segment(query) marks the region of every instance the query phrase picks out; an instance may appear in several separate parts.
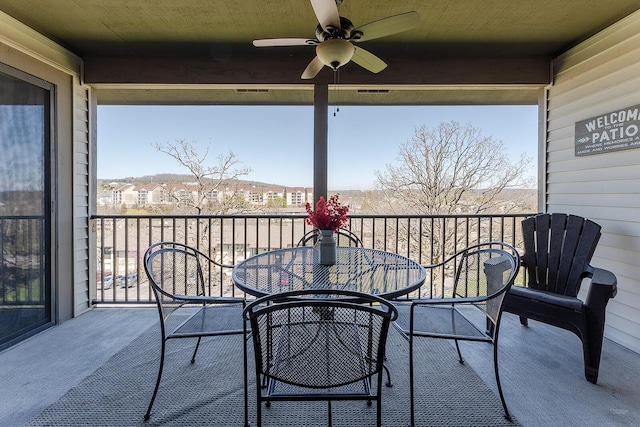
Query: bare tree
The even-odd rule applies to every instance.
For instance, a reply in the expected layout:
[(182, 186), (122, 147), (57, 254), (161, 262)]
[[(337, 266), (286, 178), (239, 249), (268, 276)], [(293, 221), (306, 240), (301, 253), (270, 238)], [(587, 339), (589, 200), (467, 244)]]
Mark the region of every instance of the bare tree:
[[(157, 150), (173, 158), (190, 173), (194, 180), (193, 189), (176, 191), (170, 191), (169, 196), (180, 206), (195, 210), (198, 215), (205, 213), (225, 213), (242, 205), (242, 197), (229, 186), (241, 177), (249, 174), (252, 170), (247, 167), (239, 167), (240, 162), (233, 152), (217, 156), (215, 165), (207, 165), (207, 160), (209, 153), (210, 144), (200, 153), (196, 142), (188, 142), (181, 139), (173, 143), (153, 144)], [(218, 199), (213, 197), (216, 191), (224, 195)]]
[[(217, 156), (213, 165), (208, 164), (210, 144), (201, 152), (196, 142), (189, 142), (181, 139), (173, 143), (153, 144), (157, 150), (168, 155), (176, 160), (182, 167), (186, 168), (194, 182), (170, 188), (168, 194), (179, 209), (195, 210), (197, 215), (206, 214), (211, 214), (215, 215), (241, 211), (246, 205), (244, 194), (238, 189), (239, 178), (248, 175), (252, 170), (247, 167), (240, 167), (240, 162), (233, 152)], [(186, 222), (184, 228), (177, 233), (183, 235), (179, 237), (187, 244), (192, 244), (218, 261), (223, 262), (224, 255), (222, 251), (221, 241), (222, 237), (209, 233), (219, 227), (214, 227), (221, 219), (200, 218)], [(213, 277), (221, 278), (222, 274), (218, 271)]]
[[(533, 187), (532, 180), (524, 175), (532, 160), (524, 155), (516, 162), (511, 161), (503, 142), (482, 134), (481, 130), (470, 125), (462, 126), (456, 121), (440, 123), (437, 127), (430, 129), (424, 126), (417, 127), (411, 140), (401, 145), (399, 151), (399, 161), (397, 165), (386, 164), (386, 171), (376, 171), (376, 183), (385, 192), (387, 200), (386, 207), (407, 213), (441, 215), (515, 212), (523, 203), (514, 199), (526, 193), (514, 190)], [(443, 218), (428, 223), (421, 236), (412, 235), (407, 245), (421, 245), (429, 254), (430, 262), (437, 262), (452, 252), (451, 248), (463, 246), (465, 242), (457, 242), (454, 229), (458, 226), (453, 219)], [(483, 224), (472, 223), (474, 234), (483, 238)], [(463, 226), (470, 227), (468, 221)]]

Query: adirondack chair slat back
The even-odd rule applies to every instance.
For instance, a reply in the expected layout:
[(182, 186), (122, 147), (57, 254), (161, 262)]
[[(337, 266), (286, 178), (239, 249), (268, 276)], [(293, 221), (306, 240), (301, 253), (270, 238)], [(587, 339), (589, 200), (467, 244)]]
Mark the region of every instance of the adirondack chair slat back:
[(540, 215), (523, 220), (522, 227), (525, 250), (522, 259), (527, 269), (528, 281), (528, 287), (575, 297), (579, 290), (582, 279), (592, 273), (590, 262), (600, 237), (600, 226), (592, 221), (573, 215), (556, 213)]

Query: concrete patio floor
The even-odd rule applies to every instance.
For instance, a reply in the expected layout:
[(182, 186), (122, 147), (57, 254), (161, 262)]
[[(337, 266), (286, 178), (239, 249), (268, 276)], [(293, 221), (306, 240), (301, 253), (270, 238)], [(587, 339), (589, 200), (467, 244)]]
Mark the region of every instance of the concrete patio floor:
[[(503, 319), (500, 348), (500, 365), (503, 388), (511, 413), (523, 426), (640, 426), (640, 355), (624, 348), (609, 340), (605, 340), (598, 384), (594, 385), (584, 380), (580, 340), (570, 333), (535, 322), (527, 328), (521, 326), (516, 316), (505, 314)], [(156, 307), (144, 308), (119, 307), (115, 308), (98, 308), (28, 339), (0, 353), (0, 372), (2, 397), (0, 407), (0, 425), (11, 427), (24, 425), (93, 372), (157, 321)], [(462, 343), (462, 351), (467, 361), (491, 389), (495, 390), (491, 346), (479, 343)], [(452, 345), (452, 363), (456, 363), (455, 351)]]

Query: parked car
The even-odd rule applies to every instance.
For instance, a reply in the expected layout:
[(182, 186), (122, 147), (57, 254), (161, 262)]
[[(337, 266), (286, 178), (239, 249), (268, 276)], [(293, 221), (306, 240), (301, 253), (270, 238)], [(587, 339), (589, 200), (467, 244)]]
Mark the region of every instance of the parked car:
[(117, 283), (119, 287), (124, 288), (125, 286), (132, 287), (136, 285), (137, 283), (137, 273), (130, 273), (125, 276), (123, 275), (118, 275), (116, 278), (116, 283)]
[(106, 290), (110, 289), (113, 284), (113, 276), (109, 274), (104, 276), (103, 280), (98, 280), (97, 283), (97, 289), (100, 290)]

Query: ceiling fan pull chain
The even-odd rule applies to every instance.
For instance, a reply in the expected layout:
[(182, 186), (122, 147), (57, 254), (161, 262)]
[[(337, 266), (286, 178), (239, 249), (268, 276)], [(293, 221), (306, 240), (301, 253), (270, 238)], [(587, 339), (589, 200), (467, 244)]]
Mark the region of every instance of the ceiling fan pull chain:
[(336, 88), (336, 99), (334, 107), (334, 116), (335, 118), (337, 112), (339, 112), (339, 69), (335, 69), (337, 70), (334, 70), (334, 84)]

